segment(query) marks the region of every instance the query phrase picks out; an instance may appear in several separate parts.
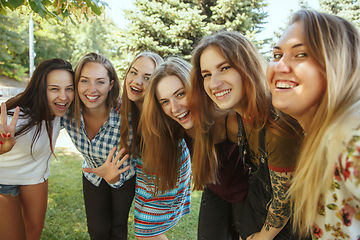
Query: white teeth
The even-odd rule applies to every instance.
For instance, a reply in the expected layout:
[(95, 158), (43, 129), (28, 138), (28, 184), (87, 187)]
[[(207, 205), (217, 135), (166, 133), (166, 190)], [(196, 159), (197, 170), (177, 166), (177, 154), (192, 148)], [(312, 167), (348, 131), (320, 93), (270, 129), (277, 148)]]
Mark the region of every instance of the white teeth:
[(94, 97), (90, 96), (86, 96), (88, 99), (93, 100), (97, 99), (99, 97), (97, 96)]
[(293, 84), (288, 84), (287, 82), (279, 81), (276, 83), (276, 87), (278, 88), (287, 89), (291, 89), (295, 87)]
[(182, 118), (186, 116), (189, 111), (187, 111), (177, 116), (177, 118), (181, 119)]
[(65, 106), (67, 104), (65, 103), (55, 103), (58, 105)]
[(142, 92), (142, 90), (137, 88), (135, 88), (131, 86), (130, 86), (132, 90), (139, 92)]
[(224, 91), (214, 94), (216, 97), (220, 97), (224, 95), (229, 93), (230, 91), (231, 90), (227, 90), (225, 91)]

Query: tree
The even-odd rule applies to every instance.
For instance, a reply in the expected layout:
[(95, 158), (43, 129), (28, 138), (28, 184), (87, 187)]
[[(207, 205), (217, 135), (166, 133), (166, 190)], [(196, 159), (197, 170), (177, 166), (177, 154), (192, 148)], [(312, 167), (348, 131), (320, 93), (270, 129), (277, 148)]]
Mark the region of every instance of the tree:
[(256, 33), (261, 31), (260, 24), (263, 24), (267, 15), (262, 9), (267, 5), (261, 0), (248, 0), (244, 1), (232, 0), (155, 0), (151, 1), (145, 0), (136, 0), (134, 4), (137, 10), (125, 10), (125, 15), (131, 22), (122, 35), (121, 47), (124, 51), (132, 54), (136, 54), (143, 50), (150, 50), (158, 53), (163, 56), (170, 55), (180, 55), (186, 59), (190, 59), (193, 48), (197, 42), (204, 36), (209, 34), (213, 31), (224, 29), (239, 31), (253, 40)]
[(319, 0), (320, 8), (321, 11), (327, 12), (338, 16), (348, 20), (352, 22), (354, 24), (359, 28), (360, 28), (360, 2), (357, 0)]
[(96, 0), (56, 0), (52, 1), (48, 0), (10, 0), (12, 1), (4, 0), (0, 0), (0, 14), (7, 15), (8, 10), (13, 11), (17, 9), (21, 9), (23, 7), (32, 11), (37, 14), (46, 19), (51, 18), (55, 18), (60, 21), (62, 21), (68, 17), (72, 22), (73, 20), (71, 16), (74, 16), (79, 22), (83, 17), (88, 20), (88, 16), (99, 16), (107, 5), (106, 1)]

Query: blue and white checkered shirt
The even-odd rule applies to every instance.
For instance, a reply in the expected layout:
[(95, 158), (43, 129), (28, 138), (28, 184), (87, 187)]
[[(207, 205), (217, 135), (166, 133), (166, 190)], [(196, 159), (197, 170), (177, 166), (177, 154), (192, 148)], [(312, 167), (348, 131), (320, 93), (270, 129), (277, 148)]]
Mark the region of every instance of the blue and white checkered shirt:
[[(61, 127), (65, 128), (75, 146), (85, 159), (82, 166), (84, 168), (96, 168), (101, 166), (106, 160), (109, 153), (114, 146), (118, 147), (114, 156), (119, 152), (120, 132), (121, 116), (113, 109), (111, 109), (108, 121), (104, 123), (94, 138), (90, 141), (88, 138), (86, 133), (82, 113), (80, 120), (80, 129), (78, 133), (75, 124), (75, 119), (70, 120), (70, 112), (68, 111), (66, 115), (61, 118)], [(136, 163), (131, 154), (128, 159), (123, 164), (120, 169), (131, 165), (130, 169), (121, 174), (118, 182), (109, 185), (114, 188), (119, 188), (127, 180), (134, 176), (136, 172)], [(99, 186), (102, 178), (93, 173), (89, 173), (83, 172), (84, 176), (95, 186)], [(129, 135), (127, 142), (129, 146), (131, 146), (132, 140), (132, 129), (130, 126)]]

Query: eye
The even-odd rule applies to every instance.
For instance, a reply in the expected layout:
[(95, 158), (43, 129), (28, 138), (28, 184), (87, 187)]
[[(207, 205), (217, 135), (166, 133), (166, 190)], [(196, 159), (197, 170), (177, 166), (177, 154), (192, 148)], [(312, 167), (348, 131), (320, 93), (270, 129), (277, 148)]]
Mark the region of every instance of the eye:
[(282, 54), (278, 53), (273, 53), (273, 59), (275, 59), (276, 60), (281, 58), (282, 56)]
[(308, 55), (304, 52), (302, 52), (297, 54), (296, 53), (296, 57), (302, 58), (307, 56)]
[(164, 106), (168, 104), (170, 102), (168, 100), (164, 100), (160, 102), (159, 102), (161, 106)]
[(136, 75), (137, 75), (137, 72), (133, 71), (130, 71), (131, 74)]
[(144, 80), (149, 81), (150, 77), (147, 76), (143, 78), (146, 79)]
[(70, 87), (66, 88), (66, 91), (74, 91), (74, 88), (73, 87)]
[(229, 69), (230, 68), (232, 67), (229, 66), (225, 66), (221, 68), (221, 71), (225, 71)]
[(177, 95), (177, 97), (182, 98), (180, 97), (184, 97), (186, 93), (185, 92), (184, 90), (183, 92), (179, 92)]
[(100, 84), (105, 84), (105, 81), (101, 80), (97, 82)]
[(211, 76), (211, 75), (212, 74), (208, 73), (201, 76), (204, 78), (204, 79)]
[(59, 89), (57, 88), (54, 87), (50, 88), (50, 91), (57, 91)]
[(80, 82), (83, 83), (87, 83), (88, 82), (87, 79), (80, 79)]

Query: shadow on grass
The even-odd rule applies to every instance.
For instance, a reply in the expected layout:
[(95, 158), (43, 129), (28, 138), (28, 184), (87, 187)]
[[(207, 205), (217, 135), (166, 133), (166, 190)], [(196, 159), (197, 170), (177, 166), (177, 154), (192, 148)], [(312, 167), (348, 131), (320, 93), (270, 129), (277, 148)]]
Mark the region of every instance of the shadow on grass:
[[(86, 220), (82, 189), (82, 157), (76, 154), (66, 152), (66, 149), (57, 149), (55, 153), (58, 159), (53, 158), (51, 164), (51, 175), (49, 178), (49, 182), (48, 205), (43, 233), (41, 239), (44, 240), (78, 240), (82, 239), (89, 240), (90, 238), (87, 232)], [(191, 213), (183, 217), (178, 224), (166, 233), (167, 238), (174, 240), (192, 240), (197, 239), (197, 224), (200, 200), (201, 200), (201, 192), (192, 192)], [(134, 203), (130, 209), (128, 229), (128, 240), (135, 240), (134, 229)]]

